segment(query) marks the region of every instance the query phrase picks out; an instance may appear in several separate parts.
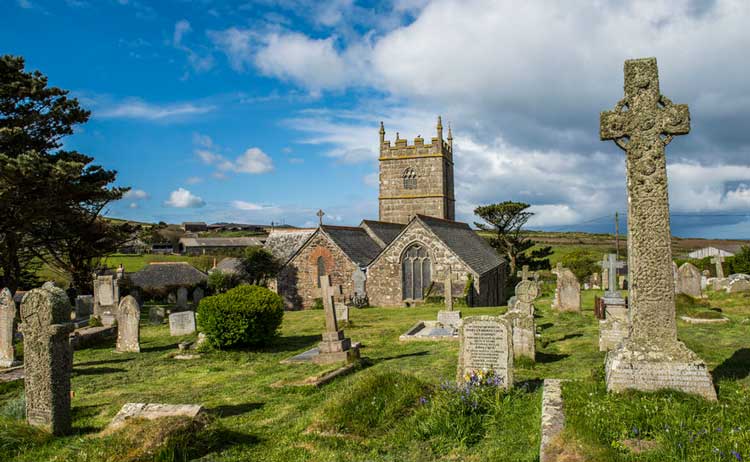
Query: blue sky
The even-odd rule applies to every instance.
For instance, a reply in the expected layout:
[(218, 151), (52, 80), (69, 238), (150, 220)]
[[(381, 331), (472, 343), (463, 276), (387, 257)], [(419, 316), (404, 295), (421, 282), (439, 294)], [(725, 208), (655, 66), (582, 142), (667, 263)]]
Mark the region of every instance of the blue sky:
[(93, 115), (65, 144), (95, 157), (97, 163), (118, 171), (118, 184), (134, 188), (129, 197), (110, 206), (109, 215), (145, 221), (203, 221), (284, 222), (300, 226), (315, 224), (317, 208), (325, 209), (328, 223), (351, 224), (377, 216), (377, 146), (379, 121), (384, 119), (388, 137), (433, 137), (437, 113), (452, 124), (455, 138), (457, 215), (470, 223), (474, 206), (507, 199), (533, 204), (532, 226), (543, 229), (610, 231), (613, 211), (626, 211), (623, 153), (612, 144), (598, 141), (598, 115), (622, 98), (622, 60), (653, 55), (659, 60), (662, 92), (674, 101), (691, 105), (692, 134), (675, 140), (667, 149), (674, 233), (681, 236), (746, 238), (750, 232), (750, 132), (746, 128), (750, 107), (747, 54), (750, 44), (750, 6), (744, 1), (604, 1), (551, 3), (477, 0), (398, 0), (379, 2), (288, 0), (272, 1), (0, 0), (0, 52), (25, 56), (28, 68), (43, 71), (54, 85), (70, 90)]

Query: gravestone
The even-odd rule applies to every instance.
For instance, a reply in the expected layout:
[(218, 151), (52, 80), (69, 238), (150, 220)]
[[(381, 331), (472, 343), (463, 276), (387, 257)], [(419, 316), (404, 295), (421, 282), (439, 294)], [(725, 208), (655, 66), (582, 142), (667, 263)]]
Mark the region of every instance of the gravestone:
[(80, 295), (76, 297), (75, 312), (76, 318), (81, 319), (90, 316), (93, 312), (94, 300), (93, 295)]
[(453, 298), (453, 276), (451, 268), (448, 267), (444, 283), (444, 299), (445, 309), (438, 312), (437, 319), (438, 324), (450, 329), (458, 329), (461, 319), (461, 311), (454, 311)]
[(449, 268), (444, 284), (444, 295), (445, 311), (453, 311), (453, 294), (452, 273)]
[(11, 293), (8, 288), (3, 288), (0, 294), (0, 368), (5, 368), (12, 367), (19, 364), (15, 359), (14, 338), (15, 334), (16, 312), (16, 306)]
[(682, 293), (694, 297), (699, 297), (702, 295), (701, 290), (701, 274), (697, 267), (688, 262), (686, 262), (678, 268), (678, 293)]
[[(499, 386), (509, 389), (513, 386), (513, 357), (512, 328), (507, 320), (500, 317), (486, 316), (472, 316), (464, 319), (459, 329), (459, 351), (457, 373), (457, 381), (461, 383), (465, 382), (468, 376), (479, 372), (490, 373), (500, 380)], [(533, 281), (526, 282), (536, 285)]]
[(534, 281), (528, 279), (524, 279), (516, 285), (515, 290), (516, 301), (511, 307), (509, 304), (509, 310), (503, 317), (508, 323), (511, 328), (511, 335), (513, 346), (513, 353), (516, 358), (525, 357), (535, 361), (535, 348), (536, 330), (534, 317), (535, 307), (533, 303), (540, 293), (538, 284)]
[(45, 286), (27, 293), (21, 306), (21, 317), (22, 323), (19, 328), (24, 337), (24, 354), (26, 413), (29, 425), (41, 427), (55, 435), (67, 434), (71, 428), (71, 406), (70, 379), (72, 368), (73, 352), (69, 342), (69, 334), (75, 329), (70, 321), (70, 305), (66, 294), (61, 288)]
[(750, 290), (750, 281), (743, 279), (736, 279), (728, 282), (726, 286), (726, 293), (732, 293), (745, 292)]
[(188, 335), (194, 333), (196, 329), (195, 312), (191, 311), (182, 311), (169, 314), (170, 336), (179, 336)]
[(703, 270), (701, 273), (701, 284), (700, 286), (702, 291), (707, 289), (708, 285), (708, 280), (711, 276), (710, 271), (708, 270)]
[(175, 292), (171, 291), (173, 292), (169, 292), (167, 296), (167, 303), (171, 305), (173, 305), (177, 303), (177, 298)]
[(101, 275), (94, 278), (94, 298), (93, 315), (99, 318), (106, 312), (115, 313), (119, 303), (119, 285), (112, 275)]
[(186, 309), (188, 305), (188, 289), (184, 287), (179, 287), (177, 290), (177, 297), (176, 304), (178, 308), (182, 309)]
[(366, 296), (366, 276), (364, 271), (358, 268), (353, 271), (352, 278), (354, 288), (354, 292), (357, 297), (362, 297)]
[(624, 268), (625, 264), (624, 262), (617, 260), (617, 254), (608, 254), (600, 264), (603, 268), (603, 276), (605, 273), (607, 277), (604, 297), (617, 298), (621, 297), (617, 284), (617, 269)]
[(136, 299), (129, 295), (121, 300), (118, 310), (116, 352), (140, 352), (139, 335), (140, 313), (140, 307)]
[(570, 269), (564, 267), (559, 262), (556, 267), (552, 272), (557, 276), (557, 281), (555, 293), (555, 297), (553, 301), (552, 307), (560, 311), (571, 311), (580, 312), (581, 308), (581, 292), (580, 283)]
[(117, 320), (116, 310), (114, 311), (107, 310), (100, 315), (100, 319), (103, 327), (110, 327), (114, 325)]
[(345, 361), (350, 362), (359, 358), (359, 352), (358, 348), (352, 348), (351, 339), (345, 337), (343, 330), (339, 329), (336, 315), (334, 295), (341, 293), (341, 286), (333, 286), (329, 275), (325, 275), (320, 277), (321, 292), (323, 300), (325, 315), (325, 331), (322, 335), (322, 340), (318, 345), (319, 354), (314, 357), (313, 361), (318, 364), (326, 364)]
[(716, 272), (716, 276), (717, 278), (721, 279), (725, 278), (723, 268), (724, 257), (721, 255), (717, 255), (711, 259), (711, 263), (715, 264)]
[(166, 309), (161, 306), (150, 306), (149, 311), (149, 320), (150, 324), (155, 325), (162, 325), (166, 316)]
[[(601, 289), (607, 291), (609, 290), (609, 287), (608, 283), (609, 279), (609, 272), (605, 266), (602, 270), (601, 275)], [(606, 256), (605, 258), (605, 263), (606, 261)], [(599, 263), (602, 264), (606, 264), (604, 263)]]
[(336, 302), (335, 305), (336, 314), (337, 322), (344, 322), (349, 323), (349, 307), (344, 303)]
[(615, 110), (601, 113), (600, 136), (602, 140), (612, 140), (626, 152), (628, 211), (628, 251), (630, 328), (629, 335), (613, 350), (607, 353), (606, 366), (606, 379), (608, 391), (632, 389), (651, 391), (669, 388), (700, 395), (715, 401), (716, 393), (705, 363), (693, 352), (677, 339), (675, 312), (675, 292), (673, 276), (665, 147), (675, 135), (688, 134), (690, 126), (690, 117), (687, 105), (676, 105), (660, 94), (656, 58), (627, 60), (624, 65), (625, 83), (625, 97), (616, 105)]
[(196, 310), (200, 302), (204, 297), (205, 295), (204, 290), (200, 287), (196, 287), (193, 291), (193, 304)]
[(201, 405), (189, 404), (171, 404), (149, 403), (126, 403), (109, 424), (107, 429), (112, 430), (122, 426), (130, 420), (139, 419), (151, 420), (160, 418), (180, 416), (194, 419), (205, 413), (205, 409)]

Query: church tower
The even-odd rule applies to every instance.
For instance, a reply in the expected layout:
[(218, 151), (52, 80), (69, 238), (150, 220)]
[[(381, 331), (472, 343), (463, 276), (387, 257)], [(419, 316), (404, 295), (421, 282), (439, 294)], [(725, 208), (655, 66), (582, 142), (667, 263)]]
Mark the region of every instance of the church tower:
[(382, 121), (380, 128), (380, 147), (379, 168), (380, 172), (379, 211), (379, 221), (407, 224), (416, 214), (425, 215), (455, 221), (454, 175), (453, 171), (452, 138), (451, 128), (449, 126), (447, 141), (444, 141), (441, 117), (437, 118), (437, 137), (433, 137), (430, 144), (425, 144), (421, 136), (415, 137), (413, 146), (408, 144), (406, 139), (400, 139), (398, 132), (393, 145), (385, 139), (385, 131)]

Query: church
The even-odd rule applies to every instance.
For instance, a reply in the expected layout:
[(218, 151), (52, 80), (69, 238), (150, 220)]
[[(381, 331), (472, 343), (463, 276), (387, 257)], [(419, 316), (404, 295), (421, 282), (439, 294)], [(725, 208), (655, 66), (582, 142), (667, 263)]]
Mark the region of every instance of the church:
[(379, 220), (364, 220), (356, 227), (321, 224), (317, 229), (300, 229), (272, 231), (265, 245), (284, 265), (272, 287), (284, 298), (288, 309), (305, 309), (313, 307), (320, 296), (320, 276), (330, 275), (333, 284), (342, 286), (341, 293), (336, 295), (336, 301), (346, 303), (366, 296), (372, 306), (413, 306), (432, 296), (444, 296), (445, 278), (452, 278), (453, 297), (465, 297), (472, 306), (495, 306), (506, 302), (505, 281), (507, 274), (507, 264), (490, 245), (465, 223), (455, 221), (453, 141), (450, 126), (445, 140), (441, 120), (438, 116), (437, 134), (428, 144), (418, 136), (411, 145), (397, 133), (394, 142), (385, 139), (385, 128), (380, 122), (379, 191)]

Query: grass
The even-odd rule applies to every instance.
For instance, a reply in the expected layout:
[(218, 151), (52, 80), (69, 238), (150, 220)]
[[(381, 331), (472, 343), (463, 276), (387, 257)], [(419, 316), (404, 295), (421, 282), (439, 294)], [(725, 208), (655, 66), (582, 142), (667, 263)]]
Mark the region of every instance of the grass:
[[(475, 392), (464, 400), (462, 391), (441, 385), (454, 380), (458, 344), (441, 342), (399, 343), (398, 337), (418, 320), (435, 319), (440, 306), (351, 310), (347, 336), (363, 344), (362, 354), (370, 359), (370, 365), (320, 388), (276, 386), (322, 373), (325, 368), (311, 364), (279, 364), (282, 360), (316, 345), (324, 325), (323, 311), (286, 312), (280, 337), (263, 350), (212, 351), (188, 362), (172, 359), (179, 338), (170, 337), (167, 326), (148, 326), (145, 308), (141, 333), (141, 353), (114, 354), (111, 345), (75, 351), (72, 383), (74, 435), (54, 439), (21, 423), (17, 418), (23, 382), (0, 384), (0, 460), (10, 462), (127, 460), (189, 460), (201, 457), (213, 461), (423, 461), (466, 460), (536, 461), (538, 454), (542, 377), (576, 379), (565, 387), (568, 441), (579, 441), (586, 460), (728, 460), (733, 449), (750, 459), (750, 441), (745, 431), (750, 413), (750, 348), (746, 345), (750, 317), (750, 299), (741, 294), (710, 293), (707, 306), (720, 309), (731, 322), (720, 325), (693, 325), (678, 320), (679, 337), (707, 362), (719, 387), (720, 403), (708, 404), (676, 393), (608, 395), (601, 382), (604, 353), (598, 352), (598, 326), (593, 314), (593, 297), (601, 291), (584, 291), (582, 313), (560, 313), (550, 310), (552, 286), (545, 285), (543, 295), (537, 302), (537, 363), (520, 362), (515, 371), (516, 387), (511, 393)], [(179, 433), (158, 441), (164, 451), (118, 435), (100, 436), (100, 432), (126, 402), (199, 403), (206, 407), (213, 420), (186, 438)], [(621, 440), (632, 436), (632, 427), (660, 444), (657, 452), (639, 459), (621, 447)], [(462, 308), (463, 315), (501, 314), (505, 308)], [(705, 428), (714, 432), (684, 449), (677, 445)], [(156, 424), (138, 429), (138, 435), (162, 434), (166, 430)], [(740, 425), (744, 430), (720, 435)], [(723, 452), (724, 458), (717, 458), (713, 446)]]

